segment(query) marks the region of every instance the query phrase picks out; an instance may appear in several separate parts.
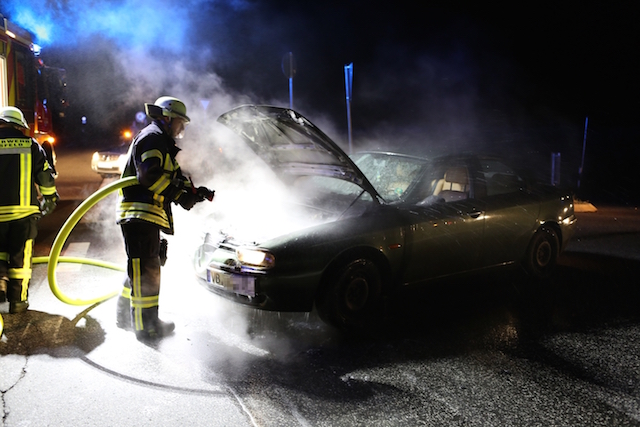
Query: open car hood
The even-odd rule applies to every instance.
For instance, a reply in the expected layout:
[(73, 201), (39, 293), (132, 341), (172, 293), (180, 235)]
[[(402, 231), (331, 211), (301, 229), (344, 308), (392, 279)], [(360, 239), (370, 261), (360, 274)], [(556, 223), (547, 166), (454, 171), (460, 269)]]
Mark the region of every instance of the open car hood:
[(380, 201), (381, 197), (362, 172), (344, 152), (325, 134), (305, 117), (290, 109), (271, 106), (244, 105), (222, 114), (217, 120), (240, 135), (256, 154), (272, 168), (278, 177), (286, 183), (297, 176), (308, 175), (328, 176), (352, 182), (371, 194), (374, 200)]

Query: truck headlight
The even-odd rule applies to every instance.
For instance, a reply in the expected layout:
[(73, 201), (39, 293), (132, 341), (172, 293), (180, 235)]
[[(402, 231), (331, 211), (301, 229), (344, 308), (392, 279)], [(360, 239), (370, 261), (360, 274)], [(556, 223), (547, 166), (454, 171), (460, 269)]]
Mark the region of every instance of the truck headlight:
[(248, 265), (265, 269), (268, 269), (273, 267), (275, 263), (275, 259), (274, 255), (269, 252), (265, 250), (255, 248), (245, 247), (241, 247), (236, 250), (238, 260), (241, 264)]

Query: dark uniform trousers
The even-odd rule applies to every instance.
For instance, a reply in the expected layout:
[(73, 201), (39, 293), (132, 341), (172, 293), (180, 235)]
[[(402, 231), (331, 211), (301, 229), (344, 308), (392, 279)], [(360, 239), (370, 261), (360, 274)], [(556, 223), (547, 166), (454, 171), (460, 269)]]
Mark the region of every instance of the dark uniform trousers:
[(158, 310), (160, 286), (160, 270), (161, 266), (159, 257), (160, 245), (160, 229), (156, 225), (142, 221), (128, 222), (121, 225), (122, 232), (128, 257), (127, 272), (128, 277), (125, 281), (125, 287), (120, 298), (119, 305), (130, 294), (130, 303), (131, 323), (136, 332), (145, 329), (144, 324), (148, 325), (158, 319)]
[(7, 280), (7, 299), (11, 302), (18, 302), (27, 301), (28, 295), (28, 288), (32, 273), (32, 267), (31, 263), (33, 247), (33, 243), (37, 235), (37, 218), (33, 216), (6, 222), (0, 222), (0, 279)]

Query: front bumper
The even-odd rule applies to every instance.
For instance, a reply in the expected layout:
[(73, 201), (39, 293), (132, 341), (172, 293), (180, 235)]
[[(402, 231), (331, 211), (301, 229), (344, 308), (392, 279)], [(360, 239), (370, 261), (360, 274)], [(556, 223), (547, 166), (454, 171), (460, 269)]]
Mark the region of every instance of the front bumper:
[(318, 283), (317, 275), (306, 275), (284, 276), (270, 273), (251, 274), (244, 272), (229, 271), (222, 267), (209, 266), (198, 274), (200, 284), (212, 293), (241, 304), (268, 311), (297, 312), (308, 312), (312, 310)]

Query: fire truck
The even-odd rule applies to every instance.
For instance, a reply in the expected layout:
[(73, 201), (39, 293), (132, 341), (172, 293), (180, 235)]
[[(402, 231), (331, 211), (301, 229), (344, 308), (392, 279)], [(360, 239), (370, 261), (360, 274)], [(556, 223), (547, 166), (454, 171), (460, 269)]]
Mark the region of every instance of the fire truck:
[(53, 146), (57, 136), (63, 128), (64, 124), (65, 110), (67, 106), (65, 69), (46, 66), (40, 56), (40, 47), (34, 43), (34, 37), (30, 32), (10, 22), (0, 12), (0, 106), (14, 106), (22, 110), (30, 128), (30, 135), (40, 143), (47, 153), (51, 165), (55, 168), (55, 153)]

